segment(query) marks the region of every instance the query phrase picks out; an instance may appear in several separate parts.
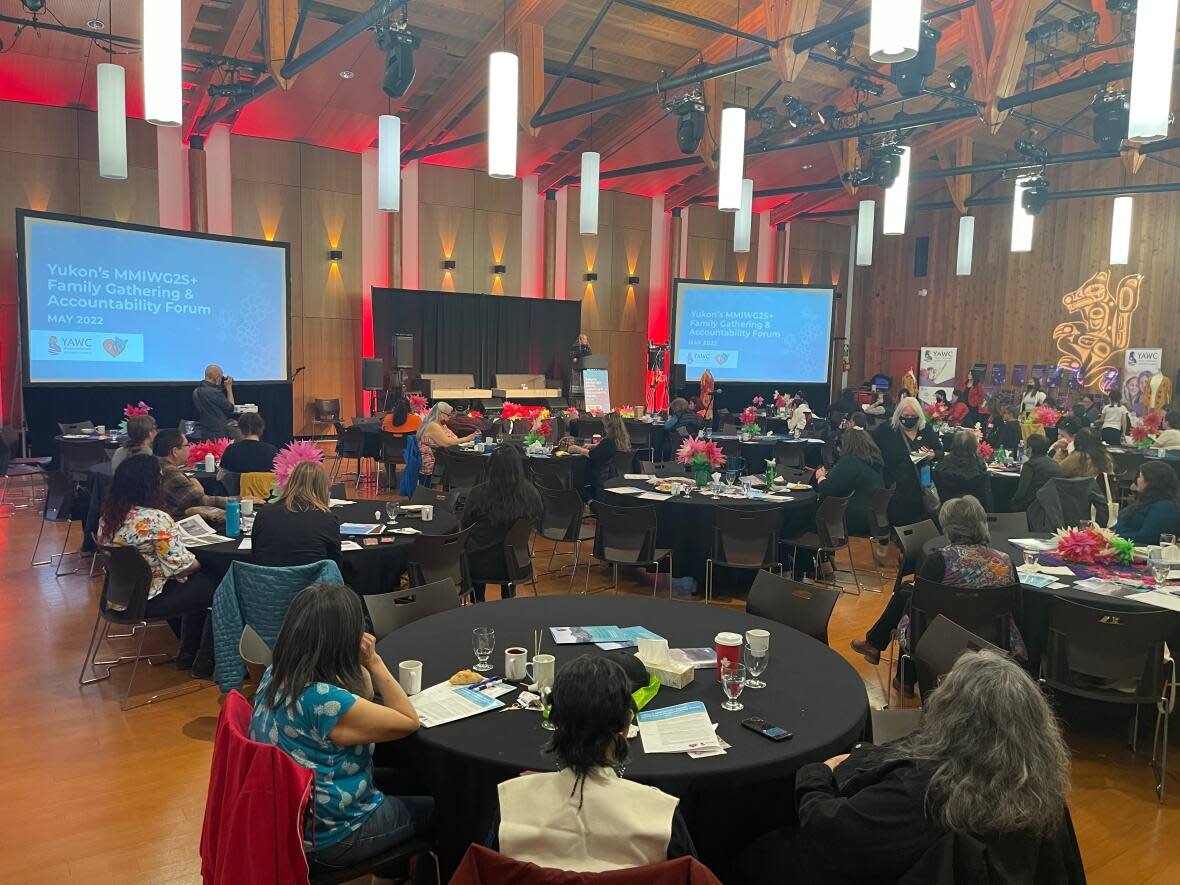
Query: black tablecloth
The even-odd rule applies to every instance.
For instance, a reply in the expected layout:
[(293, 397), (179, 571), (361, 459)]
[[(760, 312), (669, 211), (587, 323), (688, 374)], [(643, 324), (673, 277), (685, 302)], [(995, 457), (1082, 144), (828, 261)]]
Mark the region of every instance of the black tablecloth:
[(1139, 450), (1119, 447), (1108, 447), (1108, 451), (1115, 465), (1116, 471), (1121, 474), (1126, 472), (1137, 471), (1139, 466), (1146, 460), (1161, 460), (1169, 466), (1180, 476), (1180, 457), (1170, 454), (1161, 459), (1149, 459), (1145, 453)]
[[(378, 543), (374, 546), (362, 546), (362, 550), (347, 550), (342, 553), (342, 573), (346, 583), (362, 596), (395, 591), (406, 568), (408, 553), (416, 535), (386, 535), (395, 539), (390, 543)], [(249, 561), (251, 552), (238, 549), (239, 539), (219, 544), (192, 548), (203, 568), (218, 578), (227, 572), (231, 561), (237, 559)], [(458, 521), (454, 515), (436, 506), (433, 520), (427, 521), (403, 513), (398, 520), (398, 527), (411, 526), (431, 535), (450, 534), (458, 529)], [(380, 510), (380, 521), (385, 522), (385, 501), (363, 500), (333, 509), (343, 523), (377, 523), (376, 512)], [(358, 543), (364, 545), (364, 538), (350, 537)]]
[[(674, 577), (691, 576), (697, 581), (700, 590), (704, 588), (706, 562), (712, 550), (714, 507), (724, 507), (736, 509), (780, 507), (784, 511), (780, 537), (785, 538), (814, 530), (817, 497), (814, 491), (792, 491), (790, 501), (725, 498), (712, 499), (711, 495), (694, 492), (687, 497), (675, 496), (663, 501), (640, 500), (637, 495), (612, 493), (610, 488), (624, 486), (649, 488), (643, 481), (611, 480), (604, 487), (604, 501), (613, 505), (634, 506), (653, 503), (657, 509), (657, 546), (672, 550)], [(744, 575), (743, 585), (748, 586), (752, 572), (718, 568), (715, 574), (719, 581)]]
[[(790, 795), (797, 767), (846, 751), (863, 733), (868, 707), (864, 682), (852, 667), (828, 647), (785, 626), (730, 609), (654, 598), (545, 597), (516, 599), (460, 608), (415, 622), (383, 639), (376, 649), (394, 674), (401, 660), (416, 659), (424, 662), (423, 686), (435, 684), (472, 665), (471, 634), (475, 626), (491, 626), (497, 633), (491, 662), (502, 675), (505, 648), (517, 645), (532, 649), (534, 629), (572, 625), (644, 626), (667, 638), (671, 647), (712, 646), (716, 632), (761, 627), (771, 631), (769, 667), (762, 678), (769, 687), (742, 693), (743, 712), (722, 711), (723, 696), (712, 669), (696, 671), (694, 682), (682, 690), (662, 688), (648, 709), (656, 709), (695, 700), (704, 701), (723, 739), (733, 745), (726, 755), (694, 760), (683, 754), (644, 754), (638, 737), (633, 742), (625, 776), (681, 797), (681, 807), (703, 861), (719, 869), (740, 843), (788, 822), (794, 811)], [(525, 770), (555, 770), (554, 758), (542, 751), (549, 740), (537, 713), (492, 711), (466, 720), (421, 730), (397, 749), (404, 757), (420, 761), (437, 801), (438, 825), (446, 870), (452, 869), (470, 841), (483, 841), (490, 831), (496, 808), (495, 785)], [(741, 719), (757, 715), (794, 733), (794, 739), (776, 744), (740, 726)], [(546, 628), (542, 651), (556, 655), (558, 668), (582, 654), (602, 654), (594, 645), (555, 646)]]

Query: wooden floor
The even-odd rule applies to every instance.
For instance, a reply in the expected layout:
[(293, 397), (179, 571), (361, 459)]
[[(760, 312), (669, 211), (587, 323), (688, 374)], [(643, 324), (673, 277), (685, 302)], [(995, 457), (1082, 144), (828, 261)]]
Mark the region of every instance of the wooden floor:
[[(0, 718), (0, 781), (5, 791), (0, 810), (0, 883), (76, 883), (128, 885), (199, 882), (199, 841), (219, 693), (213, 687), (123, 713), (117, 701), (130, 669), (118, 668), (110, 681), (79, 688), (78, 672), (93, 622), (100, 583), (85, 576), (89, 560), (67, 557), (65, 567), (84, 566), (80, 573), (55, 578), (52, 568), (28, 566), (39, 518), (23, 510), (0, 521), (0, 672), (4, 678), (7, 713)], [(1100, 721), (1068, 730), (1074, 758), (1071, 808), (1091, 884), (1180, 883), (1180, 851), (1175, 840), (1180, 826), (1180, 778), (1169, 777), (1167, 804), (1156, 803), (1148, 749), (1134, 758), (1119, 739), (1117, 725)], [(883, 606), (888, 593), (866, 593), (861, 596), (845, 595), (835, 609), (830, 632), (832, 645), (862, 673), (873, 705), (880, 706), (882, 697), (879, 673), (847, 649), (850, 638), (862, 636)], [(184, 684), (184, 677), (169, 666), (138, 672), (144, 687)], [(60, 549), (64, 526), (47, 525), (40, 558)], [(565, 593), (568, 581), (543, 578), (542, 593)], [(858, 566), (873, 573), (869, 549), (856, 547)], [(166, 629), (156, 647), (171, 648)], [(634, 583), (621, 592), (649, 592)], [(1180, 752), (1170, 765), (1180, 773)]]

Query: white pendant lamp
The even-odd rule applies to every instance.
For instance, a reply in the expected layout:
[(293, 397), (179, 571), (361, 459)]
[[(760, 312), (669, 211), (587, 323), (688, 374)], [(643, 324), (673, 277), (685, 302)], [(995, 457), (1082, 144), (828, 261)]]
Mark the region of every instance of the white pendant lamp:
[(600, 156), (598, 152), (582, 152), (581, 161), (579, 230), (581, 235), (594, 236), (598, 235), (599, 212)]
[(1114, 199), (1112, 214), (1112, 226), (1109, 261), (1110, 265), (1124, 265), (1128, 263), (1131, 240), (1131, 228), (1133, 212), (1133, 198), (1129, 196), (1119, 196)]
[(387, 114), (379, 116), (378, 151), (378, 210), (386, 212), (397, 212), (400, 208), (400, 178), (401, 122), (399, 117)]
[(144, 0), (143, 53), (145, 120), (159, 126), (180, 126), (182, 121), (182, 49), (181, 0)]
[(875, 200), (863, 200), (859, 202), (858, 215), (856, 245), (856, 266), (864, 267), (871, 266), (873, 255), (875, 216)]
[(516, 177), (518, 109), (519, 89), (519, 60), (515, 54), (505, 51), (497, 51), (489, 54), (488, 106), (488, 173), (490, 177), (507, 179)]
[(1138, 0), (1137, 8), (1130, 98), (1128, 140), (1145, 142), (1167, 137), (1170, 116), (1178, 0)]
[(104, 178), (119, 180), (128, 179), (128, 155), (127, 150), (125, 72), (123, 67), (108, 62), (97, 65), (97, 103), (99, 175)]
[(973, 245), (975, 225), (975, 220), (973, 216), (966, 215), (959, 218), (959, 229), (957, 245), (956, 274), (960, 276), (967, 276), (971, 274), (973, 259)]
[(752, 216), (753, 184), (752, 179), (743, 179), (741, 205), (739, 210), (734, 216), (734, 238), (733, 249), (735, 253), (749, 253), (751, 246)]
[(922, 23), (922, 0), (872, 0), (871, 9), (869, 43), (869, 53), (872, 60), (879, 63), (895, 63), (907, 61), (917, 56)]
[(898, 175), (892, 186), (885, 190), (882, 226), (882, 233), (887, 236), (898, 236), (904, 234), (908, 204), (908, 199), (910, 164), (910, 148), (904, 145), (901, 149)]
[(1024, 209), (1022, 203), (1023, 194), (1033, 176), (1025, 176), (1017, 179), (1014, 188), (1014, 200), (1011, 237), (1011, 252), (1031, 252), (1034, 226), (1034, 216)]
[(741, 107), (729, 107), (722, 110), (718, 192), (718, 210), (725, 212), (739, 212), (741, 207), (746, 127), (746, 109)]

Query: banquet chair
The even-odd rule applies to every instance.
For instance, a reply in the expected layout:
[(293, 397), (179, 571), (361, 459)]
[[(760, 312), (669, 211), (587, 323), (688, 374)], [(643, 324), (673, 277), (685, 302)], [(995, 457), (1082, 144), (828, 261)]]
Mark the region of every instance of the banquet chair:
[(451, 535), (417, 535), (410, 549), (408, 559), (409, 587), (418, 587), (444, 580), (450, 581), (456, 587), (458, 600), (473, 593), (464, 552), (472, 527), (468, 526)]
[(256, 471), (239, 474), (239, 496), (255, 498), (265, 501), (270, 498), (276, 487), (276, 478), (274, 473), (270, 471)]
[[(581, 552), (582, 542), (594, 538), (594, 526), (586, 524), (584, 514), (584, 503), (578, 491), (571, 488), (554, 488), (538, 483), (537, 488), (542, 500), (542, 514), (537, 533), (543, 538), (553, 541), (553, 547), (547, 569), (551, 569), (559, 543), (573, 543), (573, 561), (570, 579), (569, 593), (572, 589)], [(552, 570), (545, 573), (552, 574)]]
[(86, 420), (80, 422), (66, 423), (58, 422), (59, 432), (64, 435), (69, 434), (76, 434), (94, 430), (95, 426), (92, 421)]
[[(895, 491), (893, 485), (878, 490), (871, 496), (868, 507), (868, 534), (875, 564), (883, 565), (885, 559), (884, 555), (888, 548), (892, 531), (888, 515), (888, 508)], [(878, 577), (883, 585), (884, 575), (878, 570)]]
[(582, 439), (589, 439), (596, 434), (600, 435), (604, 434), (604, 420), (599, 417), (592, 417), (584, 416), (578, 418), (578, 436)]
[(616, 477), (621, 478), (627, 474), (634, 472), (634, 464), (636, 457), (636, 453), (632, 450), (625, 451), (617, 451), (613, 457), (613, 470)]
[(356, 472), (355, 487), (359, 489), (361, 480), (362, 462), (364, 458), (365, 434), (364, 428), (360, 426), (345, 428), (342, 422), (336, 421), (334, 425), (337, 431), (336, 458), (330, 479), (334, 480), (342, 461), (356, 459)]
[(793, 575), (798, 549), (813, 550), (817, 560), (817, 576), (818, 574), (818, 559), (821, 553), (831, 554), (834, 568), (835, 554), (842, 549), (848, 553), (849, 565), (856, 587), (856, 594), (860, 595), (862, 589), (857, 574), (847, 531), (845, 518), (849, 497), (828, 496), (821, 501), (816, 511), (816, 532), (803, 534), (792, 538), (784, 539), (782, 543), (789, 545), (793, 548), (792, 557)]
[(1028, 517), (1026, 512), (993, 513), (986, 514), (988, 528), (993, 544), (999, 539), (1004, 539), (1026, 535), (1029, 530)]
[(893, 527), (900, 548), (897, 575), (894, 588), (894, 593), (903, 585), (904, 578), (914, 574), (924, 554), (924, 547), (930, 541), (940, 536), (939, 529), (932, 520), (928, 519), (914, 524)]
[(391, 491), (397, 488), (397, 466), (404, 463), (404, 457), (406, 445), (406, 436), (402, 434), (396, 434), (383, 430), (380, 433), (381, 454), (380, 464), (384, 466), (386, 471), (386, 490)]
[(312, 403), (313, 415), (313, 424), (332, 425), (340, 419), (341, 402), (339, 398), (315, 398)]
[(666, 461), (639, 461), (640, 470), (643, 474), (663, 478), (685, 475), (685, 467), (674, 460)]
[(776, 566), (782, 574), (782, 563), (778, 560), (779, 532), (782, 521), (782, 512), (779, 507), (763, 508), (729, 508), (719, 506), (712, 508), (713, 517), (711, 553), (706, 560), (705, 603), (709, 604), (712, 595), (714, 568), (719, 567), (750, 570), (764, 570)]
[(812, 584), (806, 584), (762, 569), (756, 575), (749, 592), (746, 607), (746, 613), (781, 623), (828, 645), (828, 627), (833, 610), (840, 596), (839, 591)]
[(479, 454), (456, 451), (456, 447), (452, 446), (437, 449), (443, 468), (442, 478), (444, 490), (471, 489), (484, 481), (488, 462), (487, 458)]
[(553, 457), (549, 458), (526, 458), (525, 463), (526, 470), (530, 479), (538, 488), (542, 487), (568, 489), (574, 489), (573, 465), (574, 461), (568, 457)]
[(652, 449), (652, 425), (642, 421), (627, 421), (627, 427), (631, 442), (631, 450), (636, 453), (636, 458), (640, 452), (647, 452), (650, 458), (654, 456)]
[(239, 655), (246, 663), (264, 667), (270, 666), (272, 659), (272, 649), (250, 624), (245, 623), (239, 643)]
[[(168, 621), (162, 618), (148, 619), (145, 614), (152, 577), (150, 567), (136, 548), (127, 546), (104, 546), (98, 548), (105, 562), (106, 572), (93, 629), (78, 680), (78, 685), (87, 685), (110, 678), (113, 668), (126, 663), (133, 663), (132, 671), (120, 702), (120, 708), (125, 711), (149, 704), (159, 699), (176, 697), (207, 687), (208, 683), (191, 680), (185, 685), (153, 694), (141, 703), (128, 705), (140, 661), (145, 660), (151, 665), (171, 661), (173, 656), (159, 653), (143, 655), (144, 638), (149, 627), (168, 627)], [(134, 638), (138, 637), (135, 653), (102, 660), (97, 657), (104, 641), (120, 638)], [(129, 632), (111, 634), (111, 627), (127, 628)], [(99, 667), (105, 668), (105, 674), (95, 675)]]
[[(615, 506), (596, 500), (589, 504), (597, 520), (592, 553), (593, 558), (613, 566), (613, 591), (618, 592), (618, 565), (639, 567), (656, 566), (657, 579), (653, 586), (653, 596), (657, 593), (659, 564), (666, 559), (668, 563), (669, 583), (669, 597), (671, 599), (672, 549), (656, 547), (657, 527), (657, 515), (655, 506)], [(584, 593), (589, 593), (590, 567), (587, 563)]]
[(720, 880), (694, 857), (686, 856), (641, 867), (595, 872), (577, 872), (541, 867), (529, 862), (508, 857), (482, 845), (472, 844), (468, 848), (448, 885), (490, 885), (494, 883), (510, 883), (514, 885), (653, 885), (721, 885)]
[(449, 492), (443, 492), (424, 486), (418, 485), (409, 501), (410, 505), (420, 505), (427, 504), (444, 509), (452, 513), (457, 513), (466, 490), (457, 490)]
[[(13, 451), (18, 436), (8, 428), (0, 428), (0, 478), (2, 482), (0, 489), (0, 512), (10, 507), (14, 514), (16, 510), (30, 508), (35, 499), (32, 490), (40, 484), (47, 494), (48, 488), (48, 478), (45, 470), (51, 462), (51, 458), (13, 458)], [(19, 504), (9, 499), (9, 495), (14, 487), (23, 489), (26, 493)]]
[(916, 670), (920, 697), (923, 705), (963, 653), (984, 650), (1005, 654), (1003, 649), (986, 640), (940, 613), (931, 620), (916, 646), (912, 657)]
[[(90, 491), (90, 467), (108, 462), (105, 447), (100, 440), (64, 440), (60, 441), (60, 476), (62, 492), (61, 503), (57, 514), (59, 521), (63, 510), (67, 515), (67, 527), (59, 553), (51, 556), (48, 560), (34, 565), (50, 564), (56, 556), (57, 560), (55, 576), (63, 575), (60, 568), (65, 556), (83, 553), (82, 544), (76, 551), (66, 552), (74, 522), (84, 523)], [(41, 540), (38, 532), (38, 546)]]
[[(1156, 775), (1156, 797), (1162, 802), (1167, 771), (1168, 727), (1176, 698), (1176, 663), (1165, 647), (1176, 626), (1173, 613), (1163, 610), (1135, 611), (1101, 608), (1054, 597), (1049, 608), (1047, 645), (1042, 660), (1042, 683), (1051, 690), (1105, 703), (1133, 705), (1134, 713), (1130, 723), (1132, 753), (1137, 750), (1140, 705), (1155, 705), (1157, 713), (1153, 741), (1152, 765)], [(1160, 741), (1161, 723), (1163, 727), (1162, 752)]]
[(513, 588), (525, 581), (531, 582), (535, 597), (539, 595), (533, 566), (532, 554), (529, 545), (534, 524), (526, 519), (517, 519), (505, 537), (502, 547), (502, 568), (496, 572), (476, 574), (468, 563), (469, 579), (471, 583), (508, 585)]
[(780, 441), (776, 443), (773, 456), (779, 469), (786, 467), (797, 467), (801, 468), (805, 466), (806, 445), (799, 443)]
[(426, 584), (397, 590), (389, 593), (366, 595), (362, 598), (371, 620), (375, 637), (380, 640), (395, 630), (428, 616), (458, 607), (459, 602), (452, 579), (444, 579)]

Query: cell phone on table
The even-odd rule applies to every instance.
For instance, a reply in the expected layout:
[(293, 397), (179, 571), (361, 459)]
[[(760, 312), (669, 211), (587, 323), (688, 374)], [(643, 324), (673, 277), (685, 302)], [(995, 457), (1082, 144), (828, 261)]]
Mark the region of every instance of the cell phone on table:
[(778, 742), (789, 740), (793, 738), (793, 734), (778, 726), (774, 725), (759, 717), (753, 717), (742, 720), (741, 725), (773, 741)]

